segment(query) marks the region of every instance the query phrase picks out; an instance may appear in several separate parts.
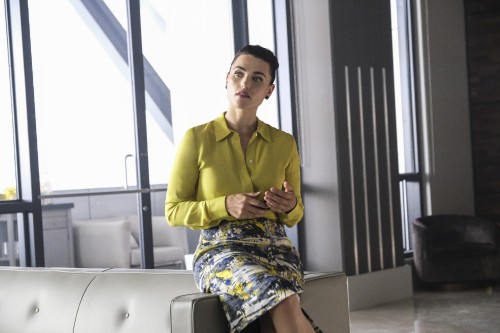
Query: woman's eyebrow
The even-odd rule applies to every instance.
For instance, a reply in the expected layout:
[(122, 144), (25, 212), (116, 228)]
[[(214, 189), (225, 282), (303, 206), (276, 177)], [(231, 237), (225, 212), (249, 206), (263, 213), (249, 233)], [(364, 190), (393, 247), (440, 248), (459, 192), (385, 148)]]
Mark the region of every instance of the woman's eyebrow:
[(236, 65), (236, 67), (235, 65), (233, 69), (239, 69), (245, 71), (247, 70), (244, 68), (244, 67)]
[[(239, 69), (245, 71), (247, 70), (244, 67), (236, 65), (235, 67), (234, 65), (234, 69)], [(259, 71), (256, 71), (252, 73), (254, 74), (263, 75), (265, 77), (266, 77), (265, 73)]]

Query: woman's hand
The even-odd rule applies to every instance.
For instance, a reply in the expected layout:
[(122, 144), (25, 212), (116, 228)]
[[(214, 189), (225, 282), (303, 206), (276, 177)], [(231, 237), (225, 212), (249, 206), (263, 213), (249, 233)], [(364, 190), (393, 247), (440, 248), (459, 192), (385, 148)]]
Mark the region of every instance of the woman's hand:
[(266, 210), (270, 208), (265, 203), (255, 198), (261, 193), (259, 192), (252, 193), (236, 194), (226, 196), (226, 209), (229, 214), (234, 217), (238, 219), (247, 219), (254, 218), (263, 217)]
[(297, 200), (292, 186), (286, 181), (283, 184), (283, 191), (273, 187), (268, 191), (265, 192), (264, 199), (268, 207), (272, 210), (277, 213), (287, 213), (293, 210), (297, 204)]

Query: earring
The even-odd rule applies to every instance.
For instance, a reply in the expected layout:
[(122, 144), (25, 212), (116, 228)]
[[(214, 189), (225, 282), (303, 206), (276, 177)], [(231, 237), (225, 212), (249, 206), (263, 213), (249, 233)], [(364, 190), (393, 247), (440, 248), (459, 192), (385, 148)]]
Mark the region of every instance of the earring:
[(268, 94), (267, 96), (266, 94), (265, 99), (268, 100), (270, 96)]

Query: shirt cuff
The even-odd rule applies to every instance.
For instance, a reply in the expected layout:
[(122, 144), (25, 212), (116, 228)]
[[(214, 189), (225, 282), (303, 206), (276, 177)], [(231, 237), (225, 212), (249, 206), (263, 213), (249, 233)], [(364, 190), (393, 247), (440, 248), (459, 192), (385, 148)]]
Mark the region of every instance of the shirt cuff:
[(210, 211), (212, 215), (210, 220), (216, 220), (220, 219), (227, 218), (231, 215), (227, 212), (225, 201), (227, 197), (223, 196), (210, 200), (209, 212)]
[(295, 226), (301, 219), (303, 215), (303, 211), (300, 207), (299, 203), (297, 203), (297, 204), (293, 210), (286, 214), (279, 214), (280, 219), (286, 226), (291, 227)]

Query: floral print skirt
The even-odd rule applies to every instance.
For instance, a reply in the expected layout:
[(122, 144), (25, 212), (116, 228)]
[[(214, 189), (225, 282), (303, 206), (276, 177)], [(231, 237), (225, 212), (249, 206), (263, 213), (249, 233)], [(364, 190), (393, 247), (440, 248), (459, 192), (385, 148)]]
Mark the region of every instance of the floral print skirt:
[(200, 291), (218, 293), (229, 323), (231, 333), (240, 332), (251, 323), (289, 296), (302, 293), (303, 279), (302, 265), (298, 253), (286, 235), (285, 227), (281, 222), (261, 218), (257, 219), (230, 221), (224, 221), (216, 227), (203, 230), (200, 236), (200, 240), (194, 256), (194, 269), (195, 281)]

